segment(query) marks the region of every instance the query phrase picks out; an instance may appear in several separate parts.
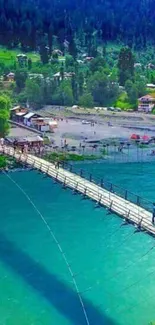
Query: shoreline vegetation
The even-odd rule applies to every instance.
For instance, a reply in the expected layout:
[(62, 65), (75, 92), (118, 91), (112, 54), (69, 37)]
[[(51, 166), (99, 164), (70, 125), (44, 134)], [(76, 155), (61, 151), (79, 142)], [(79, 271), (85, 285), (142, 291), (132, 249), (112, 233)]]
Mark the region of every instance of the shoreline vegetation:
[(18, 163), (15, 158), (11, 157), (8, 157), (4, 155), (0, 155), (0, 170), (10, 170), (23, 168), (23, 164), (18, 161)]
[[(89, 161), (93, 161), (97, 160), (106, 159), (106, 150), (105, 153), (102, 149), (102, 154), (98, 155), (92, 155), (94, 154), (89, 155), (83, 154), (70, 153), (58, 152), (52, 152), (44, 155), (42, 158), (52, 163), (59, 161), (62, 162), (76, 162)], [(0, 155), (0, 170), (6, 170), (21, 169), (21, 168), (26, 169), (28, 168), (22, 167), (25, 165), (20, 162), (17, 162), (15, 158), (11, 157), (8, 157), (4, 155)]]
[(49, 161), (50, 162), (60, 161), (65, 162), (76, 162), (89, 160), (92, 161), (101, 159), (105, 159), (105, 155), (103, 152), (102, 155), (88, 155), (82, 154), (68, 153), (58, 152), (60, 153), (54, 152), (51, 153), (47, 154), (43, 157), (44, 159)]

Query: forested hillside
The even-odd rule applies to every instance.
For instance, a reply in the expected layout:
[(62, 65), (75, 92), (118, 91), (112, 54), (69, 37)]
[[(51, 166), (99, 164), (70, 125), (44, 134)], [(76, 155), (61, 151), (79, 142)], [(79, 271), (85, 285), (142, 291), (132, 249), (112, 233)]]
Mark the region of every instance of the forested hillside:
[(89, 55), (93, 55), (96, 47), (101, 41), (120, 41), (128, 45), (136, 46), (138, 48), (145, 47), (148, 42), (154, 43), (155, 37), (155, 0), (65, 0), (0, 0), (0, 44), (6, 45), (12, 47), (22, 44), (23, 49), (35, 50), (41, 43), (47, 44), (51, 48), (56, 36), (60, 48), (63, 50), (65, 40), (70, 41), (70, 52), (75, 52), (75, 46), (74, 41), (79, 48), (86, 47)]

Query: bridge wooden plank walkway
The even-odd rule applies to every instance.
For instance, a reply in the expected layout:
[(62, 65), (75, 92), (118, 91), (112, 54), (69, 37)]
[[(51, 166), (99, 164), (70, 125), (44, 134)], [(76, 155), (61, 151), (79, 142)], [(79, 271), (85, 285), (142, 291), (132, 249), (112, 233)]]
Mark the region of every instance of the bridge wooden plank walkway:
[(58, 181), (62, 183), (63, 185), (83, 194), (84, 196), (92, 199), (102, 205), (129, 221), (137, 225), (141, 224), (141, 228), (145, 230), (155, 236), (155, 226), (152, 225), (152, 214), (148, 211), (141, 207), (129, 201), (124, 199), (116, 194), (110, 192), (96, 184), (85, 179), (77, 175), (62, 168), (57, 169), (54, 164), (48, 162), (42, 159), (30, 154), (23, 154), (20, 152), (16, 151), (11, 147), (3, 146), (5, 147), (0, 146), (0, 152), (10, 156), (14, 157), (18, 160), (31, 166), (47, 174)]

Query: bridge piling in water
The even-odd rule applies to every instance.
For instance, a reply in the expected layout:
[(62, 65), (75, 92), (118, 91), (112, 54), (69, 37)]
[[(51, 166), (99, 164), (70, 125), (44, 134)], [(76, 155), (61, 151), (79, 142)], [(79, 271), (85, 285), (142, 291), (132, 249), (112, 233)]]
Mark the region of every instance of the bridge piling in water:
[[(127, 220), (131, 223), (138, 225), (141, 220), (141, 228), (145, 230), (155, 236), (155, 227), (152, 223), (152, 213), (146, 209), (148, 203), (146, 200), (144, 206), (141, 206), (143, 202), (138, 196), (134, 196), (134, 203), (128, 199), (131, 195), (131, 193), (124, 191), (123, 197), (116, 193), (116, 186), (109, 183), (106, 184), (102, 178), (100, 185), (95, 184), (92, 180), (92, 177), (88, 180), (74, 173), (64, 169), (60, 167), (57, 169), (54, 164), (34, 156), (30, 154), (26, 154), (19, 152), (15, 151), (13, 148), (5, 146), (0, 146), (0, 153), (4, 153), (6, 155), (14, 157), (18, 160), (29, 165), (53, 178), (56, 182), (60, 182), (62, 184), (72, 189), (74, 194), (77, 192), (81, 193), (84, 197), (84, 198), (88, 197), (95, 201), (101, 205), (108, 208), (112, 212), (113, 212)], [(105, 189), (107, 185), (108, 189)]]

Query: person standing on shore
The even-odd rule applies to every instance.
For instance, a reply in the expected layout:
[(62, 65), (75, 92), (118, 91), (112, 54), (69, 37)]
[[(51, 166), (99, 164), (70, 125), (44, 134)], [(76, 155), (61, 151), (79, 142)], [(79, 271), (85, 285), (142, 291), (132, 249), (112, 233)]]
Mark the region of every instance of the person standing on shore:
[(153, 208), (152, 219), (152, 223), (154, 226), (155, 222), (155, 202), (153, 204)]

